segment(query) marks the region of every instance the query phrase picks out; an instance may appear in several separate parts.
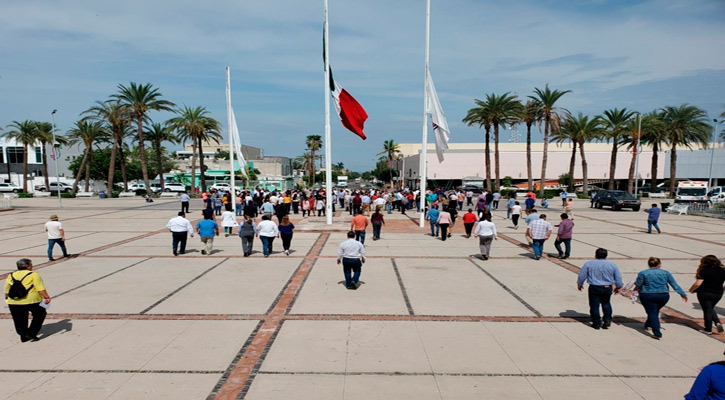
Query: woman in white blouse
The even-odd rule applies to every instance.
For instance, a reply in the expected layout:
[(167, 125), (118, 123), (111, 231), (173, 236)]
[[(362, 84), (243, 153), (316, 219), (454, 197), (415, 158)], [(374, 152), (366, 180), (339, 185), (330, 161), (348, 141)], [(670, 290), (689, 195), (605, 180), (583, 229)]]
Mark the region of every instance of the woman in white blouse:
[(478, 222), (474, 231), (474, 237), (478, 237), (480, 249), (483, 260), (487, 260), (489, 259), (491, 244), (493, 240), (497, 240), (497, 234), (495, 224), (491, 222), (491, 217), (490, 213), (486, 213)]

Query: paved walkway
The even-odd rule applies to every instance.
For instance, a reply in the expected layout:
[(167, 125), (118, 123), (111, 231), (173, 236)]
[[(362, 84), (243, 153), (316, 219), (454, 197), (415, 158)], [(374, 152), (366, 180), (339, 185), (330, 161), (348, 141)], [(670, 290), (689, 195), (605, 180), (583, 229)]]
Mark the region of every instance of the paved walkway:
[[(337, 245), (343, 241), (349, 215), (342, 214), (331, 230), (320, 218), (292, 219), (297, 226), (290, 257), (281, 253), (281, 243), (275, 243), (275, 252), (268, 260), (261, 257), (259, 241), (251, 258), (243, 258), (238, 237), (217, 237), (214, 254), (202, 257), (198, 238), (190, 239), (188, 254), (174, 258), (170, 251), (170, 234), (162, 228), (177, 210), (177, 200), (161, 200), (149, 205), (137, 199), (67, 199), (59, 211), (53, 199), (14, 199), (15, 211), (0, 212), (0, 274), (11, 272), (18, 257), (32, 258), (54, 299), (39, 342), (20, 343), (5, 308), (0, 333), (0, 398), (147, 399), (500, 399), (681, 399), (704, 364), (723, 359), (725, 334), (709, 337), (695, 331), (702, 321), (697, 299), (684, 303), (674, 294), (664, 315), (664, 340), (654, 341), (643, 329), (643, 308), (618, 295), (613, 301), (616, 320), (610, 330), (593, 330), (586, 324), (588, 312), (586, 294), (575, 289), (576, 270), (601, 246), (610, 249), (610, 258), (620, 266), (626, 282), (646, 267), (647, 257), (657, 255), (685, 289), (692, 283), (699, 258), (706, 254), (725, 255), (725, 221), (700, 217), (662, 215), (662, 235), (647, 235), (645, 213), (588, 209), (588, 202), (577, 201), (574, 211), (576, 223), (572, 257), (566, 261), (545, 257), (537, 262), (524, 242), (523, 228), (514, 231), (500, 210), (494, 218), (502, 237), (494, 243), (490, 261), (479, 260), (477, 241), (465, 238), (459, 225), (448, 242), (437, 241), (416, 225), (416, 213), (387, 215), (381, 241), (366, 241), (369, 260), (364, 266), (360, 290), (346, 291), (335, 258)], [(53, 212), (59, 215), (67, 233), (69, 250), (79, 257), (47, 263), (42, 225)], [(551, 221), (558, 221), (559, 208), (546, 209)], [(192, 204), (192, 218), (198, 218), (200, 202)], [(545, 251), (555, 252), (550, 241)]]

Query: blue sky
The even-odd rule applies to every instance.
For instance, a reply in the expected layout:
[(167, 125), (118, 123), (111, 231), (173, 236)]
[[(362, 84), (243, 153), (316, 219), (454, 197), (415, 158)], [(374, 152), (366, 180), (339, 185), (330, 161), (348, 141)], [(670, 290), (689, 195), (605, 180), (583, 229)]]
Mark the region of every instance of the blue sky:
[[(162, 0), (113, 2), (97, 1), (43, 1), (3, 0), (0, 4), (0, 126), (17, 119), (49, 120), (50, 110), (59, 109), (56, 120), (60, 131), (67, 131), (83, 110), (114, 93), (119, 83), (153, 83), (166, 98), (180, 105), (205, 106), (225, 125), (224, 67), (232, 68), (233, 103), (243, 143), (264, 148), (267, 155), (297, 156), (303, 152), (305, 135), (324, 133), (323, 78), (321, 54), (322, 0), (213, 1)], [(624, 107), (644, 112), (668, 105), (693, 104), (705, 109), (712, 119), (725, 110), (725, 51), (725, 2), (718, 0), (664, 1), (585, 0), (576, 2), (547, 0), (530, 1), (432, 0), (431, 71), (455, 142), (482, 141), (482, 132), (460, 122), (475, 98), (484, 98), (487, 93), (513, 92), (524, 98), (547, 83), (553, 88), (574, 91), (561, 99), (561, 105), (574, 113), (596, 115), (609, 108)], [(330, 57), (336, 79), (365, 107), (369, 115), (364, 142), (343, 128), (332, 111), (333, 159), (355, 170), (369, 170), (385, 139), (407, 142), (421, 141), (425, 0), (330, 0)], [(170, 115), (152, 114), (153, 120), (164, 121)]]

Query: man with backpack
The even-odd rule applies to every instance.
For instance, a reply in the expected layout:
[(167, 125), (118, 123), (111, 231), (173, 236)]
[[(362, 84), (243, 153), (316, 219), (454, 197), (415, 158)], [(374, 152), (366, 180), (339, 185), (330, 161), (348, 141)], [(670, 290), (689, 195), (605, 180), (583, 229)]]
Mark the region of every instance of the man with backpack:
[[(38, 336), (46, 315), (46, 309), (49, 305), (51, 299), (46, 290), (42, 279), (38, 273), (32, 271), (33, 265), (30, 259), (24, 258), (17, 261), (17, 271), (8, 275), (4, 288), (5, 298), (12, 316), (17, 334), (20, 336), (21, 342), (38, 341)], [(33, 315), (32, 322), (28, 328), (28, 312)]]

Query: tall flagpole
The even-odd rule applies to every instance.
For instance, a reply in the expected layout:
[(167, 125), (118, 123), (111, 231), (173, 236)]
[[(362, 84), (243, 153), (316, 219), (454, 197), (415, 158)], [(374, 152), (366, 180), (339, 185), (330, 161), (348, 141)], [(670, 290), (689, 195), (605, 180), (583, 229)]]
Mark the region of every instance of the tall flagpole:
[(332, 199), (331, 150), (330, 104), (330, 76), (328, 24), (328, 0), (324, 0), (324, 52), (325, 58), (324, 62), (325, 70), (324, 96), (325, 102), (325, 138), (324, 143), (325, 149), (326, 187), (326, 225), (332, 225)]
[(234, 156), (235, 150), (234, 146), (236, 145), (234, 141), (233, 134), (231, 109), (231, 95), (230, 72), (230, 67), (226, 66), (226, 93), (227, 115), (229, 142), (230, 175), (231, 177), (230, 183), (231, 187), (230, 191), (234, 197), (236, 197), (235, 184), (235, 179)]
[(427, 148), (428, 120), (428, 93), (427, 80), (429, 72), (429, 53), (430, 31), (430, 0), (426, 0), (426, 22), (425, 45), (425, 60), (424, 83), (424, 103), (423, 116), (422, 139), (422, 147), (420, 159), (420, 194), (421, 210), (419, 224), (420, 228), (425, 226), (426, 185), (427, 171), (427, 160), (426, 162)]

